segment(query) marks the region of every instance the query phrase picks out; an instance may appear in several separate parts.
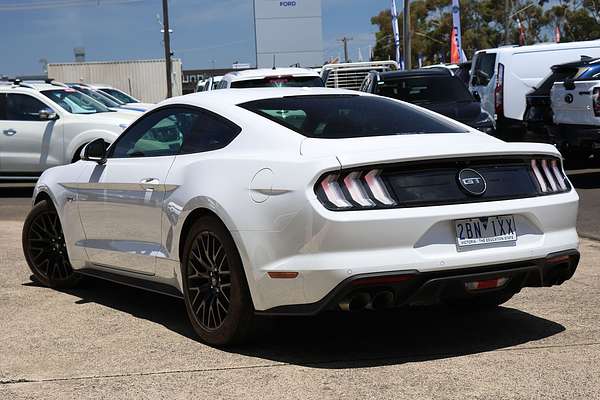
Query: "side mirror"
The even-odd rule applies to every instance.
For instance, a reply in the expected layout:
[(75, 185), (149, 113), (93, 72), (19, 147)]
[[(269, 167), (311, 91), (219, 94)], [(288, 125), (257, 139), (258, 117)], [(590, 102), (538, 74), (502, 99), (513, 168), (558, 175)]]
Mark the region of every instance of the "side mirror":
[(477, 91), (473, 91), (472, 96), (473, 94), (473, 98), (478, 102), (481, 102), (481, 97)]
[(103, 139), (99, 138), (92, 141), (87, 144), (82, 150), (81, 159), (87, 161), (93, 161), (103, 165), (106, 161), (106, 156), (108, 145)]
[(565, 89), (570, 90), (574, 90), (576, 87), (574, 80), (570, 77), (568, 77), (564, 79), (564, 85)]
[(48, 109), (43, 109), (38, 112), (38, 118), (42, 121), (51, 121), (56, 120), (59, 118), (57, 114), (52, 109), (46, 108)]

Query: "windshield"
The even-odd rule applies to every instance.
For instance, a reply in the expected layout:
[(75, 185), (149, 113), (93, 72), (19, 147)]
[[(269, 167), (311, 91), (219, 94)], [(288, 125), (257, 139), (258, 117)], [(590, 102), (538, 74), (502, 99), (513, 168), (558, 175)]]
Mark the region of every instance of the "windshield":
[(409, 77), (385, 78), (376, 85), (376, 93), (380, 95), (397, 99), (416, 104), (429, 103), (452, 102), (472, 102), (473, 98), (464, 84), (459, 78), (448, 76), (427, 76), (423, 77)]
[(306, 76), (302, 77), (284, 76), (279, 77), (275, 76), (271, 77), (267, 77), (263, 78), (239, 81), (235, 81), (231, 83), (231, 88), (250, 88), (273, 87), (324, 87), (323, 80), (317, 76)]
[(110, 110), (102, 104), (88, 96), (74, 89), (66, 88), (67, 89), (47, 90), (40, 92), (69, 112), (75, 114), (91, 114), (105, 112), (109, 112)]
[(330, 139), (411, 134), (446, 133), (467, 132), (463, 128), (405, 104), (384, 97), (351, 95), (314, 95), (312, 96), (295, 96), (258, 100), (238, 105), (246, 109), (278, 123), (307, 137)]
[(136, 99), (119, 90), (110, 88), (102, 88), (104, 89), (99, 89), (101, 92), (106, 93), (111, 96), (123, 102), (124, 103), (138, 103), (140, 102)]
[(101, 103), (107, 107), (118, 107), (121, 105), (120, 104), (103, 94), (99, 92), (86, 88), (77, 88), (77, 90), (91, 97), (95, 100)]

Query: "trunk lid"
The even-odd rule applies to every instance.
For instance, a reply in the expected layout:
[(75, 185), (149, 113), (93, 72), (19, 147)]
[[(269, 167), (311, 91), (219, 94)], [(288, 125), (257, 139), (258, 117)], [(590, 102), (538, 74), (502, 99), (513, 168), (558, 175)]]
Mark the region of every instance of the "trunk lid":
[(319, 157), (336, 156), (343, 168), (356, 166), (409, 161), (465, 157), (487, 156), (513, 154), (547, 154), (560, 156), (557, 150), (550, 145), (531, 143), (507, 143), (482, 133), (452, 133), (450, 134), (422, 134), (370, 137), (343, 139), (323, 139), (307, 138), (302, 141), (300, 148), (301, 155), (307, 157)]
[(600, 117), (596, 117), (594, 113), (592, 95), (594, 87), (600, 87), (600, 81), (596, 80), (594, 81), (578, 81), (574, 82), (575, 86), (573, 90), (566, 89), (562, 82), (555, 83), (551, 92), (551, 97), (552, 109), (554, 116), (554, 123), (559, 124), (596, 125), (600, 125)]

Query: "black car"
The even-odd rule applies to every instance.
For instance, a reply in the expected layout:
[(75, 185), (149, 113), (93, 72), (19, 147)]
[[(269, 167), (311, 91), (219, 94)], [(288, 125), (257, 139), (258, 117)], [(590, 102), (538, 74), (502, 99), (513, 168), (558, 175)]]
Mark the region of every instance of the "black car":
[(447, 68), (429, 68), (404, 71), (370, 72), (364, 80), (360, 90), (405, 101), (431, 110), (446, 116), (489, 134), (494, 134), (494, 123), (490, 115), (481, 109), (480, 101), (473, 96), (460, 78), (453, 75)]

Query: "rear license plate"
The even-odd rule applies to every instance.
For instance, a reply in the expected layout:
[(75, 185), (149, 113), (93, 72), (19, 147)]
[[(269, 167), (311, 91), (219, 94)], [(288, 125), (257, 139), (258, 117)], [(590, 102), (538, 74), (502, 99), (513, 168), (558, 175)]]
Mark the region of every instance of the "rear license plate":
[(502, 216), (498, 216), (464, 219), (455, 221), (457, 245), (460, 249), (471, 246), (497, 243), (508, 242), (516, 242), (517, 236), (516, 224), (513, 215), (506, 215)]

